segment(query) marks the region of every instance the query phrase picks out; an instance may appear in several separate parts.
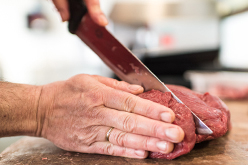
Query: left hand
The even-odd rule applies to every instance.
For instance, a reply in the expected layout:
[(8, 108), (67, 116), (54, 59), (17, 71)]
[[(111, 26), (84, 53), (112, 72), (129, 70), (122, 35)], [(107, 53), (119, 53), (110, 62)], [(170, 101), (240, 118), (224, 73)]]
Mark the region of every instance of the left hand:
[[(88, 11), (90, 15), (94, 22), (101, 26), (105, 26), (109, 23), (108, 22), (106, 18), (100, 7), (100, 5), (99, 0), (84, 0), (85, 3), (88, 9)], [(63, 22), (69, 20), (70, 16), (68, 4), (68, 0), (53, 0), (53, 2), (55, 6), (60, 14)]]
[[(87, 153), (94, 153), (137, 158), (143, 158), (147, 157), (148, 151), (168, 153), (172, 151), (175, 143), (181, 142), (184, 137), (184, 132), (178, 125), (171, 124), (176, 116), (171, 109), (157, 103), (143, 99), (135, 95), (143, 92), (142, 86), (132, 85), (127, 83), (104, 77), (81, 74), (73, 77), (65, 81), (56, 82), (42, 86), (42, 91), (40, 95), (37, 117), (38, 126), (36, 136), (40, 136), (46, 138), (59, 147), (66, 150), (71, 151)], [(114, 128), (108, 142), (105, 137), (108, 131), (112, 126)]]

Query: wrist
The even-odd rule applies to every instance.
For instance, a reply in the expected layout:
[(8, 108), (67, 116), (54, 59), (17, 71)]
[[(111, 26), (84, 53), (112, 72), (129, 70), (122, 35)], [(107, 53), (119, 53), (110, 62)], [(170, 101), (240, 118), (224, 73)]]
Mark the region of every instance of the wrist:
[(45, 120), (46, 112), (47, 107), (45, 105), (44, 100), (48, 99), (50, 98), (43, 97), (44, 93), (45, 93), (44, 88), (46, 87), (42, 86), (41, 85), (41, 89), (37, 104), (37, 109), (36, 113), (37, 112), (36, 116), (37, 128), (36, 126), (35, 136), (40, 137), (42, 137), (42, 132)]
[(0, 137), (9, 136), (25, 135), (34, 136), (37, 129), (37, 110), (41, 88), (42, 87), (32, 85), (20, 84), (11, 83), (5, 82), (0, 82), (0, 133)]
[(33, 92), (34, 92), (33, 107), (33, 111), (29, 113), (32, 114), (30, 118), (31, 124), (30, 123), (31, 129), (30, 129), (31, 131), (31, 136), (37, 136), (37, 132), (39, 128), (40, 119), (38, 114), (40, 99), (43, 87), (44, 86), (36, 86), (36, 87)]
[(21, 135), (34, 136), (36, 136), (36, 132), (38, 127), (38, 122), (37, 118), (38, 108), (41, 91), (41, 86), (24, 85), (25, 87), (25, 89), (23, 91), (24, 95), (22, 96), (24, 97), (22, 103), (26, 105), (23, 105), (22, 112), (23, 115), (21, 115), (22, 117), (21, 124), (22, 128), (21, 128), (15, 132)]
[(38, 101), (36, 118), (37, 124), (36, 133), (35, 131), (35, 136), (39, 137), (43, 137), (46, 138), (46, 131), (48, 126), (49, 128), (49, 118), (51, 115), (53, 107), (54, 99), (54, 93), (57, 89), (56, 83), (53, 83), (41, 86), (40, 87), (40, 93)]

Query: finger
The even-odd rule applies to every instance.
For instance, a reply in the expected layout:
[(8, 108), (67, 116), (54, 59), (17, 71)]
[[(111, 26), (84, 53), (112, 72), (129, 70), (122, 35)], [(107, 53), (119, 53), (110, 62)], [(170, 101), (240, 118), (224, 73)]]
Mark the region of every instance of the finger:
[(124, 91), (130, 93), (135, 94), (139, 94), (143, 92), (144, 91), (143, 87), (142, 87), (138, 85), (133, 85), (128, 83), (124, 81), (119, 81), (111, 78), (101, 77), (103, 76), (94, 75), (94, 79), (95, 78), (100, 82), (112, 88)]
[(110, 137), (109, 135), (109, 141), (113, 144), (119, 146), (136, 149), (149, 151), (158, 152), (165, 154), (166, 154), (170, 153), (173, 149), (174, 148), (174, 144), (170, 142), (161, 140), (160, 139), (151, 137), (128, 133), (121, 131), (115, 128), (115, 129), (112, 130), (111, 135)]
[(147, 117), (121, 111), (117, 111), (113, 109), (103, 107), (97, 112), (98, 116), (95, 119), (95, 124), (100, 125), (104, 125), (117, 128), (118, 129), (124, 132), (126, 132), (136, 134), (153, 137), (161, 139), (167, 141), (175, 143), (178, 143), (182, 141), (184, 137), (184, 131), (179, 126), (147, 118)]
[(153, 102), (149, 100), (143, 99), (137, 96), (118, 90), (114, 90), (110, 88), (111, 89), (106, 89), (107, 91), (102, 92), (103, 96), (103, 101), (105, 106), (111, 108), (128, 112), (142, 115), (146, 117), (171, 123), (172, 122), (174, 121), (175, 117), (175, 115), (173, 111), (169, 108), (163, 105)]
[(100, 7), (100, 3), (99, 0), (85, 0), (85, 3), (87, 7), (89, 13), (93, 21), (94, 21), (98, 24), (102, 26), (106, 26), (108, 23), (108, 22), (105, 16)]
[(52, 0), (55, 6), (60, 14), (61, 17), (63, 22), (66, 21), (68, 21), (70, 16), (69, 11), (68, 5), (68, 1), (66, 0)]
[[(151, 137), (134, 134), (128, 133), (121, 131), (116, 128), (113, 128), (109, 136), (109, 141), (113, 144), (123, 147), (130, 148), (138, 150), (143, 150), (156, 152), (160, 152), (165, 154), (170, 153), (173, 149), (174, 145), (170, 142), (161, 140), (160, 139)], [(81, 137), (82, 136), (86, 139), (83, 144), (86, 145), (90, 146), (92, 143), (97, 142), (105, 142), (107, 141), (106, 136), (111, 127), (101, 126), (93, 126), (88, 128), (83, 132), (81, 133)], [(66, 148), (64, 145), (64, 149), (69, 149), (67, 148)], [(90, 133), (94, 131), (94, 134)], [(80, 144), (80, 140), (79, 142), (76, 144)]]
[(79, 146), (76, 148), (76, 152), (90, 153), (94, 153), (108, 155), (125, 157), (134, 158), (144, 159), (145, 158), (148, 156), (148, 152), (143, 150), (137, 150), (129, 148), (122, 147), (120, 146), (114, 145), (108, 142), (96, 142), (89, 146)]

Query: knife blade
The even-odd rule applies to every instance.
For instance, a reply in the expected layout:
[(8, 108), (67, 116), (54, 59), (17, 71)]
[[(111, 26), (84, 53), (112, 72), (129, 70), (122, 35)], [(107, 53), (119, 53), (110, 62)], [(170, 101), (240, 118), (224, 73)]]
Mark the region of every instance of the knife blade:
[(186, 106), (190, 110), (193, 115), (196, 126), (196, 132), (199, 134), (213, 134), (212, 130), (199, 119), (179, 98), (163, 83), (158, 79), (158, 77), (151, 72), (131, 51), (124, 46), (104, 27), (98, 25), (92, 20), (90, 16), (87, 12), (87, 9), (82, 0), (69, 0), (70, 14), (71, 14), (69, 22), (69, 31), (74, 34), (75, 34), (87, 45), (102, 59), (106, 65), (110, 67), (115, 74), (122, 80), (127, 82), (131, 84), (135, 84), (140, 85), (144, 87), (144, 91), (148, 91), (153, 89), (158, 90), (162, 92), (170, 92), (173, 97), (180, 103)]

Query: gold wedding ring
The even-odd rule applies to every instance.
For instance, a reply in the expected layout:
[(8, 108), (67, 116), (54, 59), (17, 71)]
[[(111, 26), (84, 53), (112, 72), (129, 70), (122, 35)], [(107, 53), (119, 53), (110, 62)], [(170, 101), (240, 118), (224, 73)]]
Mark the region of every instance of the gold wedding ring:
[(111, 133), (114, 128), (115, 127), (111, 127), (106, 134), (106, 140), (109, 141), (109, 137)]

